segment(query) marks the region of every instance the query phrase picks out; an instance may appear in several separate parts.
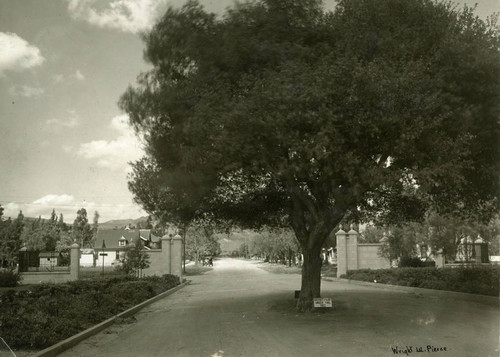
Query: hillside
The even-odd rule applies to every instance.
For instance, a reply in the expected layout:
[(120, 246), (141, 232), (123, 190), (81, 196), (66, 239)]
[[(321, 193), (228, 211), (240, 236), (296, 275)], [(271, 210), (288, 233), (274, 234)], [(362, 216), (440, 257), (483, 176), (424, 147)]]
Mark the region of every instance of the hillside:
[(144, 216), (136, 219), (128, 219), (112, 220), (100, 223), (99, 224), (99, 228), (102, 229), (109, 229), (122, 228), (128, 225), (132, 226), (136, 226), (140, 222), (146, 222), (148, 217)]

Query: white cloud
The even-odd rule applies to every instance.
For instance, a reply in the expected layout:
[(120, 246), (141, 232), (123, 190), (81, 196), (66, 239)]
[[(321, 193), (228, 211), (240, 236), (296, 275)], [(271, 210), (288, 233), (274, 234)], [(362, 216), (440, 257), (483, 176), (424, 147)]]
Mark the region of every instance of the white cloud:
[(26, 41), (14, 33), (8, 33), (0, 32), (0, 76), (7, 70), (19, 71), (41, 65), (44, 61), (44, 58), (37, 47), (31, 45)]
[(57, 128), (64, 127), (69, 128), (73, 128), (79, 125), (80, 123), (77, 116), (76, 117), (76, 112), (73, 110), (68, 110), (69, 115), (67, 118), (63, 119), (59, 119), (53, 118), (46, 121), (46, 124)]
[(53, 75), (52, 78), (53, 79), (55, 83), (61, 83), (63, 82), (65, 78), (63, 74), (55, 74), (57, 75)]
[(77, 80), (81, 81), (85, 80), (85, 77), (80, 70), (77, 70), (75, 74), (76, 75), (74, 75)]
[(136, 33), (150, 29), (155, 22), (163, 13), (167, 9), (168, 0), (113, 0), (104, 8), (98, 9), (96, 5), (97, 0), (70, 0), (68, 6), (68, 10), (73, 18), (86, 21), (99, 27), (117, 29), (126, 32)]
[(137, 205), (129, 204), (102, 204), (94, 202), (90, 202), (83, 200), (76, 200), (73, 195), (63, 194), (59, 195), (53, 194), (49, 194), (30, 203), (22, 203), (12, 202), (2, 205), (4, 209), (4, 217), (16, 218), (21, 209), (25, 217), (36, 217), (49, 218), (54, 208), (57, 215), (63, 214), (65, 223), (71, 224), (76, 217), (76, 212), (82, 208), (86, 209), (89, 222), (91, 222), (95, 211), (98, 211), (100, 216), (100, 222), (103, 222), (114, 219), (133, 219), (146, 215)]
[(39, 199), (34, 201), (33, 204), (39, 204), (43, 206), (62, 205), (67, 205), (73, 202), (75, 198), (71, 195), (64, 194), (60, 195), (50, 194)]
[(9, 93), (12, 95), (18, 96), (22, 96), (28, 98), (41, 96), (45, 91), (43, 88), (38, 87), (34, 87), (23, 85), (21, 86), (14, 86), (9, 89)]
[(67, 153), (71, 153), (73, 150), (73, 146), (71, 145), (62, 145), (62, 147), (63, 151)]
[(122, 169), (127, 171), (128, 167), (127, 163), (138, 159), (143, 155), (143, 151), (139, 141), (128, 124), (128, 115), (122, 115), (112, 118), (110, 127), (119, 132), (119, 136), (114, 140), (95, 140), (87, 143), (81, 144), (77, 153), (81, 156), (87, 159), (96, 161), (97, 166), (117, 170)]

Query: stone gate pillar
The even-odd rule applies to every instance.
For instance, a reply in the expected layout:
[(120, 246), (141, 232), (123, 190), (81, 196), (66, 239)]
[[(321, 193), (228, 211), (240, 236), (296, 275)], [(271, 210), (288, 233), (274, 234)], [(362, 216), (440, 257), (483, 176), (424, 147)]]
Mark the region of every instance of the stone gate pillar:
[(358, 270), (358, 232), (354, 229), (354, 225), (351, 224), (349, 232), (347, 234), (347, 253), (348, 259), (347, 270)]
[(71, 280), (78, 280), (79, 278), (80, 266), (80, 247), (75, 241), (75, 243), (71, 245), (70, 250), (71, 250), (70, 255), (70, 274)]
[(179, 276), (182, 282), (182, 237), (178, 234), (172, 238), (171, 251), (171, 274)]
[(171, 242), (172, 238), (170, 236), (166, 234), (161, 239), (161, 247), (162, 253), (161, 251), (162, 260), (164, 267), (164, 274), (171, 274)]
[(336, 235), (337, 258), (337, 277), (339, 277), (347, 272), (347, 260), (348, 262), (347, 253), (347, 233), (342, 230), (342, 226), (340, 224), (340, 228)]

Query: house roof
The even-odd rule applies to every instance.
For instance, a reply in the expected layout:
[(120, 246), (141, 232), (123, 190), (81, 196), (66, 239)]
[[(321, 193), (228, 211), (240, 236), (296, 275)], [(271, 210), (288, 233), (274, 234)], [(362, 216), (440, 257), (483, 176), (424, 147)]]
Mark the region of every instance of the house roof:
[(94, 246), (95, 249), (102, 249), (104, 240), (106, 249), (119, 248), (123, 248), (124, 247), (119, 245), (120, 240), (126, 240), (127, 244), (130, 244), (131, 242), (135, 242), (140, 238), (144, 243), (150, 241), (151, 237), (150, 230), (126, 230), (104, 229), (100, 229), (97, 233), (97, 235)]

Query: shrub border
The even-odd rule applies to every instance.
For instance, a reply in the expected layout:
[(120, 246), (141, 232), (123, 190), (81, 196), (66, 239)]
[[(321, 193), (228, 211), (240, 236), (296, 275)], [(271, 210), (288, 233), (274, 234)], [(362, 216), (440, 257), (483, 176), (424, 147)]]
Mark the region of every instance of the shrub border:
[(116, 319), (127, 317), (134, 314), (146, 306), (178, 291), (190, 283), (190, 281), (186, 281), (179, 285), (153, 297), (106, 320), (81, 332), (47, 348), (35, 354), (34, 357), (51, 357), (56, 356), (66, 350), (76, 345), (82, 341), (94, 335), (112, 325)]
[(326, 281), (337, 282), (345, 282), (345, 283), (378, 288), (388, 290), (405, 291), (410, 292), (431, 294), (435, 296), (464, 299), (464, 300), (477, 302), (499, 307), (500, 301), (499, 297), (467, 293), (444, 290), (431, 289), (388, 284), (367, 282), (365, 281), (360, 281), (352, 279), (338, 278), (322, 278)]

